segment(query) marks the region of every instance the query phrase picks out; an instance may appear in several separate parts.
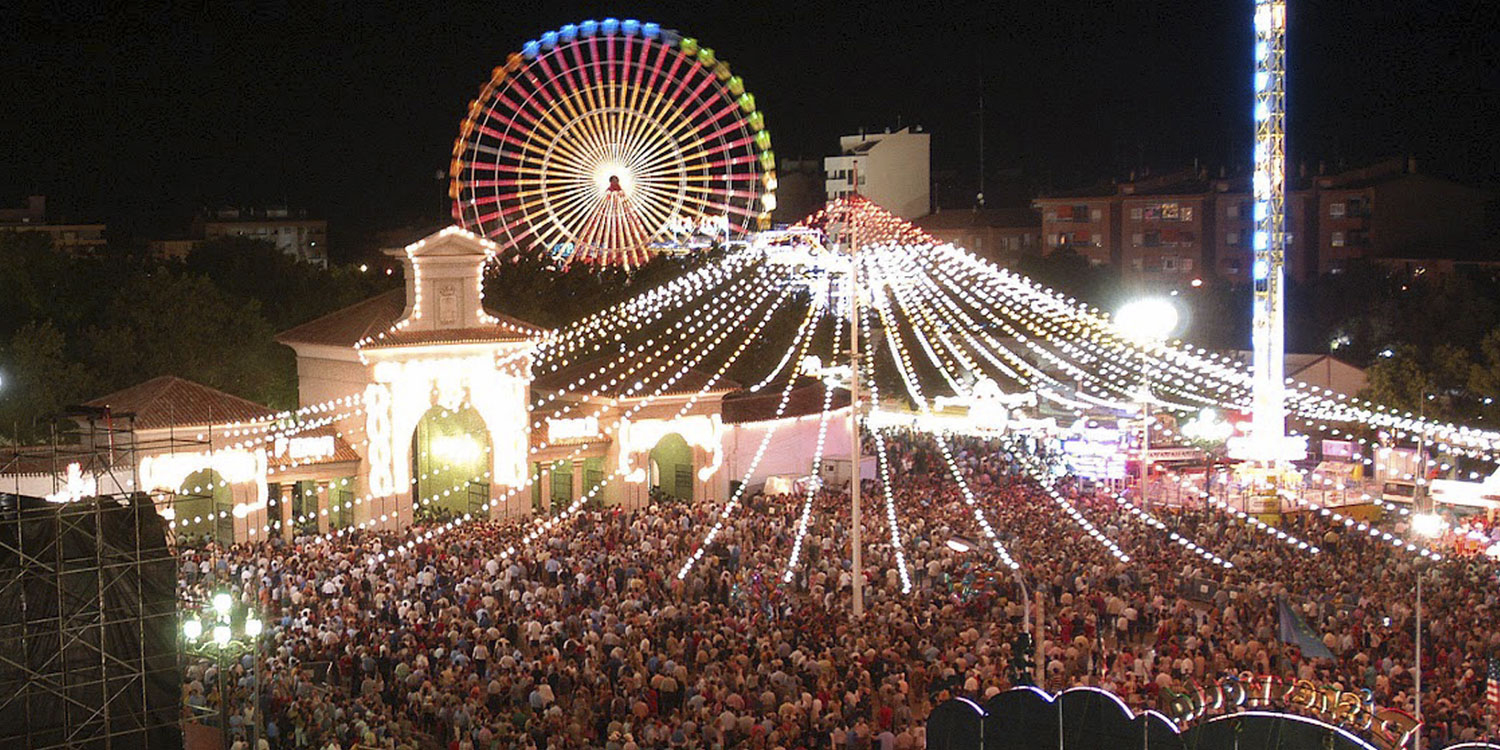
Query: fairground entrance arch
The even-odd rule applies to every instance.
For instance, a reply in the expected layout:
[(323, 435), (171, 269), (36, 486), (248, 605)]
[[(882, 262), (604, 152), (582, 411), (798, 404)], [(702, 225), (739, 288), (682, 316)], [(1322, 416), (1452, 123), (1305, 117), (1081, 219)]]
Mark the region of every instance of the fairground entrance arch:
[(649, 467), (649, 485), (653, 493), (679, 500), (690, 501), (694, 499), (695, 470), (692, 448), (681, 434), (674, 432), (663, 436), (650, 452)]
[(478, 516), (485, 513), (484, 506), (489, 496), (492, 445), (484, 419), (473, 407), (466, 404), (455, 411), (434, 405), (418, 421), (412, 433), (411, 448), (414, 518), (418, 520), (440, 520), (471, 514)]

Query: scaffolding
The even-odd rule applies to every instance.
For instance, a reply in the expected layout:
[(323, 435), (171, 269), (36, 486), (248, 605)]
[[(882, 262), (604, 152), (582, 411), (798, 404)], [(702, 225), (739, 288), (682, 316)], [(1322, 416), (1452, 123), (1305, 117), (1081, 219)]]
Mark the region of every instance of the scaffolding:
[(0, 475), (15, 476), (14, 488), (0, 487), (0, 695), (0, 741), (28, 748), (95, 748), (106, 750), (179, 746), (180, 676), (176, 643), (177, 564), (167, 525), (149, 495), (136, 491), (136, 444), (132, 418), (102, 409), (78, 409), (69, 415), (77, 418), (81, 432), (66, 444), (8, 449), (0, 455)]

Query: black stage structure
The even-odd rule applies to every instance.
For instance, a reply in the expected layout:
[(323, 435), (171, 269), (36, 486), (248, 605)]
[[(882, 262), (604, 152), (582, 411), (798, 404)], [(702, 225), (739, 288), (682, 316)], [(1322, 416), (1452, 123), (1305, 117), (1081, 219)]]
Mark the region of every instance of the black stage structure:
[(114, 419), (95, 420), (84, 414), (85, 435), (75, 448), (0, 452), (0, 470), (24, 471), (31, 466), (56, 476), (78, 463), (74, 477), (89, 477), (91, 493), (45, 499), (0, 491), (0, 745), (28, 749), (81, 748), (104, 750), (180, 747), (180, 673), (176, 644), (176, 559), (168, 540), (167, 525), (148, 495), (132, 492), (100, 493), (107, 489), (121, 489), (115, 465), (128, 472), (133, 486), (134, 446), (130, 428), (116, 428)]

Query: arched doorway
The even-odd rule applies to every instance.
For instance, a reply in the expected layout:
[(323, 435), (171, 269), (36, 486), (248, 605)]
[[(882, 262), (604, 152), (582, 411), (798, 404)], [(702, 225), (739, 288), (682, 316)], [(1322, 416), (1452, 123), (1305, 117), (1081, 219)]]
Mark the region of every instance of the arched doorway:
[(218, 473), (210, 469), (203, 469), (185, 477), (175, 493), (172, 505), (179, 538), (189, 541), (210, 540), (226, 545), (234, 543), (233, 493), (228, 485)]
[(413, 517), (419, 521), (444, 520), (468, 514), (480, 515), (488, 498), (490, 485), (491, 443), (486, 423), (475, 409), (466, 405), (455, 411), (433, 406), (419, 421), (412, 437)]
[(694, 466), (692, 449), (679, 433), (671, 433), (662, 437), (651, 451), (649, 461), (650, 485), (653, 495), (691, 501), (694, 493)]

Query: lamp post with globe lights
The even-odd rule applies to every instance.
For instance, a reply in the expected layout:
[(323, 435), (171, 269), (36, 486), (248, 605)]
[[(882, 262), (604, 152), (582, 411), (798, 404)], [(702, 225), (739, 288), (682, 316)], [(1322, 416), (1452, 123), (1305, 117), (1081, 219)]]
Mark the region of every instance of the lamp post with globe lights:
[[(1179, 326), (1180, 318), (1176, 305), (1162, 297), (1146, 297), (1133, 300), (1120, 307), (1114, 317), (1114, 323), (1121, 333), (1134, 340), (1144, 348), (1159, 344), (1174, 333)], [(1150, 510), (1149, 488), (1149, 452), (1150, 430), (1152, 424), (1149, 358), (1142, 356), (1142, 382), (1140, 394), (1142, 407), (1143, 427), (1139, 467), (1140, 492), (1144, 509)]]
[(226, 659), (252, 654), (252, 700), (253, 710), (250, 729), (250, 745), (253, 750), (259, 746), (260, 704), (259, 644), (265, 627), (257, 609), (239, 602), (229, 592), (220, 590), (207, 600), (184, 602), (181, 628), (183, 651), (188, 654), (212, 659), (217, 666), (218, 716), (223, 745), (227, 748), (231, 743), (228, 719), (229, 692), (226, 688)]
[[(1415, 608), (1415, 679), (1414, 683), (1415, 699), (1415, 717), (1419, 727), (1423, 721), (1422, 706), (1422, 618), (1423, 610), (1421, 557), (1416, 561)], [(1438, 537), (1444, 532), (1445, 521), (1439, 516), (1429, 510), (1413, 514), (1411, 524), (1412, 533), (1429, 540)], [(1414, 750), (1422, 750), (1420, 730), (1414, 736)], [(1422, 491), (1419, 485), (1418, 493)]]

